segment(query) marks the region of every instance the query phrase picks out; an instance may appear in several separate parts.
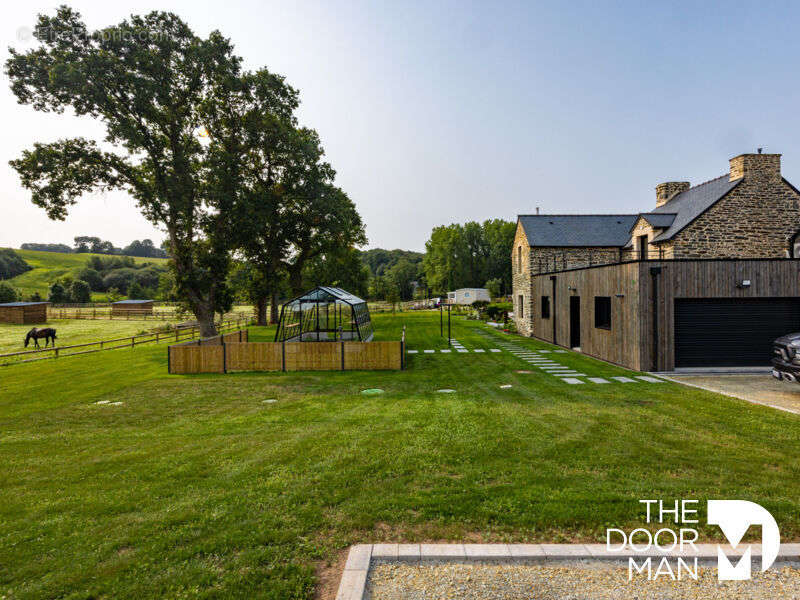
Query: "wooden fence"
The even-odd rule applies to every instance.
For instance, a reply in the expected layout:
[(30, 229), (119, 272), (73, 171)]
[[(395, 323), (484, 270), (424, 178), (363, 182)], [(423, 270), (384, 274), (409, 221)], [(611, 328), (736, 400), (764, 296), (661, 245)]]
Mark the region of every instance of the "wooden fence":
[[(157, 308), (144, 310), (130, 309), (120, 313), (113, 313), (111, 308), (105, 307), (51, 308), (47, 310), (48, 320), (53, 319), (113, 320), (119, 320), (174, 321), (180, 318), (178, 312), (167, 307), (161, 310)], [(233, 319), (252, 314), (250, 310), (235, 310), (224, 315), (224, 319)], [(187, 318), (193, 318), (190, 314)]]
[(168, 370), (173, 374), (208, 373), (225, 373), (235, 371), (295, 371), (318, 370), (399, 370), (403, 368), (404, 341), (354, 342), (249, 342), (245, 331), (183, 344), (173, 344), (168, 347)]
[[(178, 342), (182, 340), (190, 340), (190, 343), (196, 343), (199, 335), (199, 326), (188, 326), (166, 331), (154, 331), (149, 333), (119, 338), (102, 340), (74, 345), (53, 347), (35, 350), (29, 350), (5, 354), (0, 354), (0, 366), (5, 366), (55, 358), (80, 355), (96, 352), (121, 348), (131, 348), (145, 343)], [(218, 325), (218, 330), (222, 331), (234, 329), (240, 329), (251, 322), (251, 318), (241, 318), (222, 321)]]

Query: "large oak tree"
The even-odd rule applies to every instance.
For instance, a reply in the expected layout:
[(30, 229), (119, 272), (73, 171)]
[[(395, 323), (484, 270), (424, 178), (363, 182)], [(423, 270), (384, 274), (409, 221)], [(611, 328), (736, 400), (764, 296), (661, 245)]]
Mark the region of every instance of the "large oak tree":
[(286, 120), (296, 105), (296, 95), (280, 78), (263, 71), (251, 76), (241, 73), (240, 59), (234, 55), (230, 42), (217, 31), (202, 39), (174, 14), (158, 12), (132, 17), (106, 29), (88, 32), (78, 13), (62, 5), (53, 17), (40, 15), (37, 28), (39, 47), (25, 52), (12, 51), (5, 68), (18, 101), (42, 112), (70, 110), (101, 122), (107, 130), (103, 141), (76, 138), (37, 144), (12, 163), (36, 205), (43, 207), (50, 218), (63, 220), (70, 206), (88, 191), (120, 189), (130, 193), (147, 219), (165, 230), (174, 267), (176, 288), (200, 322), (202, 335), (216, 334), (212, 316), (230, 307), (231, 296), (225, 284), (233, 249), (237, 242), (236, 219), (243, 197), (244, 164), (251, 150), (250, 122), (266, 104), (252, 93), (263, 85), (262, 96), (270, 96), (276, 121)]

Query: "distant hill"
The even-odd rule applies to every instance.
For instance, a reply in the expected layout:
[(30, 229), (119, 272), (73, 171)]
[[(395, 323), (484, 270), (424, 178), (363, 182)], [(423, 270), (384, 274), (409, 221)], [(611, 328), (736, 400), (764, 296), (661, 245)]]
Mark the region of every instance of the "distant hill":
[[(23, 296), (27, 297), (37, 291), (44, 299), (48, 294), (49, 284), (58, 278), (67, 275), (77, 276), (78, 272), (82, 270), (90, 257), (97, 256), (107, 259), (109, 255), (85, 253), (60, 253), (56, 252), (27, 250), (14, 250), (33, 269), (22, 274), (7, 280), (13, 286), (22, 292)], [(134, 261), (138, 263), (165, 263), (168, 259), (134, 257)], [(98, 295), (93, 294), (93, 299)]]

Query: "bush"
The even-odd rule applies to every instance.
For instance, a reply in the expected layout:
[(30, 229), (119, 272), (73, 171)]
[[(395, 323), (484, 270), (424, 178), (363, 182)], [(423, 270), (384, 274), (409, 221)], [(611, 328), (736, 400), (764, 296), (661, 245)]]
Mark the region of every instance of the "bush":
[(103, 286), (107, 289), (116, 288), (123, 293), (127, 293), (129, 287), (134, 281), (137, 274), (137, 270), (132, 268), (119, 268), (111, 271), (103, 277)]
[(495, 278), (487, 281), (484, 286), (487, 290), (491, 298), (496, 298), (500, 296), (502, 285), (502, 280), (499, 278)]
[(109, 288), (106, 293), (107, 301), (112, 303), (118, 301), (122, 299), (122, 295), (120, 291), (116, 288)]
[(496, 321), (502, 318), (504, 313), (512, 311), (512, 307), (511, 303), (494, 303), (488, 305), (485, 312), (486, 316), (491, 320)]
[(145, 290), (137, 281), (133, 281), (130, 285), (128, 289), (128, 295), (127, 293), (129, 299), (147, 299)]
[(98, 271), (90, 267), (86, 267), (79, 272), (78, 279), (87, 283), (92, 291), (104, 291), (103, 278)]
[(54, 282), (50, 287), (48, 299), (52, 303), (65, 303), (69, 302), (69, 298), (67, 293), (63, 285), (58, 282)]
[(78, 303), (87, 303), (91, 302), (91, 289), (89, 285), (86, 281), (76, 280), (71, 284), (69, 293), (71, 302)]
[(0, 280), (13, 278), (32, 269), (24, 260), (11, 249), (0, 249)]
[(19, 296), (16, 290), (9, 284), (4, 282), (0, 282), (0, 303), (4, 303), (15, 302), (19, 300)]

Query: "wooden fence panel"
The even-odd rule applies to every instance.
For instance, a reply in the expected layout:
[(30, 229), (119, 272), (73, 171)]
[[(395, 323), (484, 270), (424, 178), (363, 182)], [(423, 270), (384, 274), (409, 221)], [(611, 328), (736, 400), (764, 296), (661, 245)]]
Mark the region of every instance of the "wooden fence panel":
[(282, 344), (278, 342), (256, 342), (250, 343), (226, 342), (225, 346), (227, 371), (282, 371)]
[(401, 358), (401, 342), (397, 341), (377, 342), (344, 342), (344, 370), (398, 370), (402, 369)]
[(342, 370), (342, 344), (334, 342), (286, 342), (285, 347), (285, 363), (287, 371), (310, 370)]
[(218, 345), (198, 346), (194, 345), (188, 346), (169, 346), (169, 372), (175, 374), (198, 373), (224, 373), (224, 347), (219, 343)]

